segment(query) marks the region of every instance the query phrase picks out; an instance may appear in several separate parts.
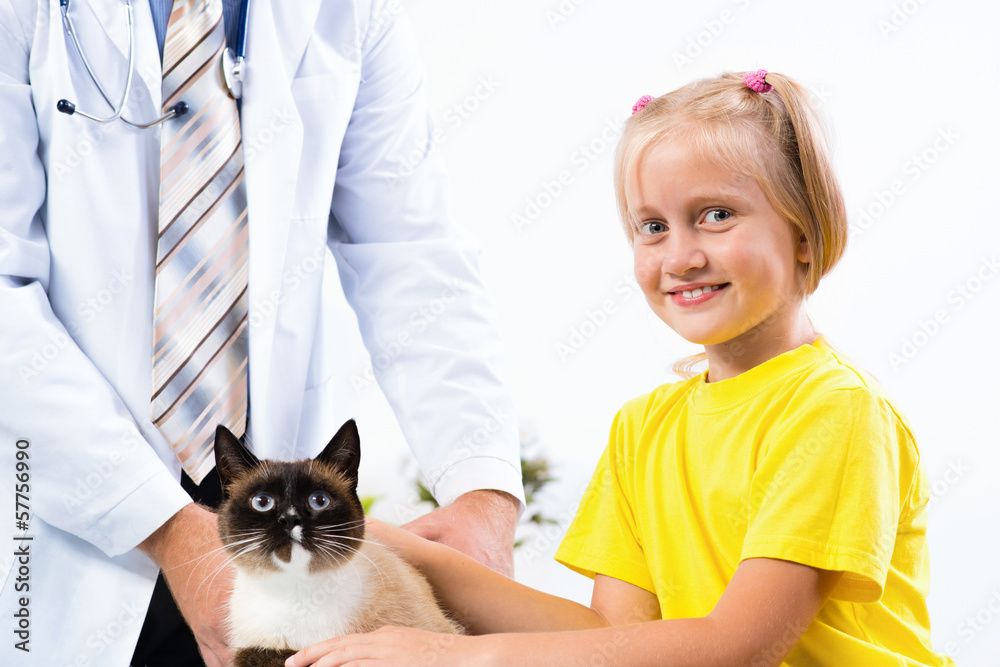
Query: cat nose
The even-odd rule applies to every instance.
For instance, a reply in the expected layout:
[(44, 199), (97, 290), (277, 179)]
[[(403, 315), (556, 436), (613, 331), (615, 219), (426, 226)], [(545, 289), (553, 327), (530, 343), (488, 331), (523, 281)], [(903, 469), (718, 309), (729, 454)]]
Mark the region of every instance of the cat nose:
[(300, 516), (292, 509), (279, 516), (279, 523), (284, 527), (290, 531), (301, 524)]

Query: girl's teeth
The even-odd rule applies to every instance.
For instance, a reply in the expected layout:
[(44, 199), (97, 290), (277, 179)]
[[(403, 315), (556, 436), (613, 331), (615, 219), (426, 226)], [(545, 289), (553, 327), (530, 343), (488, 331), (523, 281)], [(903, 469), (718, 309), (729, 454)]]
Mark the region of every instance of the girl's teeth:
[(702, 288), (697, 288), (693, 290), (689, 291), (683, 291), (682, 296), (686, 298), (692, 298), (697, 297), (707, 292), (719, 290), (720, 286), (716, 285)]

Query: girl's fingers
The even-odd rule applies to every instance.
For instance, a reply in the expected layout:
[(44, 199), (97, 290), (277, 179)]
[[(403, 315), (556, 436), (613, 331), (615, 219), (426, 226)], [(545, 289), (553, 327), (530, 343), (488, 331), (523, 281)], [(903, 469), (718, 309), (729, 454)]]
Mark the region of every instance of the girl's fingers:
[(331, 638), (303, 649), (286, 660), (285, 667), (334, 667), (350, 665), (366, 665), (390, 667), (420, 665), (467, 664), (468, 655), (462, 656), (462, 649), (472, 649), (466, 644), (459, 641), (473, 639), (409, 628), (385, 627), (370, 633)]
[(320, 642), (301, 650), (287, 659), (285, 663), (286, 667), (305, 667), (315, 664), (317, 660), (327, 655), (331, 655), (338, 650), (338, 644), (342, 644), (341, 640), (347, 640), (351, 637), (338, 637)]
[(333, 667), (347, 664), (353, 661), (391, 658), (392, 649), (385, 635), (397, 634), (399, 629), (385, 627), (371, 633), (350, 635), (328, 639), (303, 649), (286, 660), (285, 667)]

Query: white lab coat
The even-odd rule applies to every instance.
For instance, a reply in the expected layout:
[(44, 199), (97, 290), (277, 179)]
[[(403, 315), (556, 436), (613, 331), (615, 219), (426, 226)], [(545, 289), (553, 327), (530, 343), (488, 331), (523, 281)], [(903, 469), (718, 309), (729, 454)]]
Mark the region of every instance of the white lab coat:
[[(149, 419), (151, 323), (160, 133), (59, 114), (55, 102), (68, 97), (82, 110), (102, 115), (108, 111), (61, 26), (58, 0), (0, 0), (0, 507), (9, 508), (0, 519), (0, 628), (0, 665), (127, 666), (148, 602), (157, 569), (135, 546), (189, 500), (178, 484), (180, 466)], [(499, 488), (521, 496), (516, 425), (511, 399), (500, 384), (502, 350), (477, 270), (475, 248), (449, 225), (441, 169), (426, 153), (431, 135), (415, 48), (397, 0), (251, 0), (242, 120), (250, 226), (250, 442), (260, 457), (289, 459), (314, 455), (349, 415), (351, 363), (332, 342), (343, 325), (322, 308), (326, 247), (332, 250), (341, 283), (401, 426), (441, 502), (476, 488)], [(127, 37), (122, 0), (72, 0), (72, 12), (86, 55), (112, 96), (120, 96), (127, 68)], [(137, 123), (160, 115), (160, 63), (148, 1), (134, 0), (136, 49), (134, 88), (124, 115)], [(16, 556), (15, 502), (16, 474), (28, 472), (29, 557)], [(15, 649), (17, 613), (29, 613), (30, 653)], [(28, 470), (16, 470), (17, 440), (27, 441)]]

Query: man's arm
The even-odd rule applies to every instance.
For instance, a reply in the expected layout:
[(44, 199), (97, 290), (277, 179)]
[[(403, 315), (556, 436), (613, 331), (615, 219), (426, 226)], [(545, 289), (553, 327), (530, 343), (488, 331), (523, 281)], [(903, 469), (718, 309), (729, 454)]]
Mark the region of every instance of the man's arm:
[(225, 667), (231, 659), (226, 641), (227, 602), (232, 588), (232, 566), (219, 537), (217, 514), (192, 502), (183, 508), (140, 544), (138, 548), (148, 555), (159, 566), (179, 609), (196, 637), (202, 655), (208, 667)]
[(482, 490), (465, 493), (451, 504), (431, 512), (402, 527), (421, 537), (443, 544), (468, 555), (504, 576), (513, 577), (512, 546), (514, 542), (520, 502), (513, 496), (503, 491)]
[(502, 383), (503, 349), (493, 319), (492, 307), (478, 271), (478, 247), (452, 225), (447, 209), (446, 184), (441, 166), (433, 153), (434, 129), (429, 119), (415, 43), (398, 4), (374, 2), (371, 24), (360, 27), (361, 83), (341, 150), (332, 205), (332, 245), (346, 296), (356, 312), (366, 346), (374, 359), (389, 357), (389, 363), (379, 363), (376, 376), (436, 498), (445, 507), (410, 525), (415, 531), (461, 549), (507, 573), (511, 572), (513, 532), (523, 495), (520, 479), (518, 426), (512, 399)]

